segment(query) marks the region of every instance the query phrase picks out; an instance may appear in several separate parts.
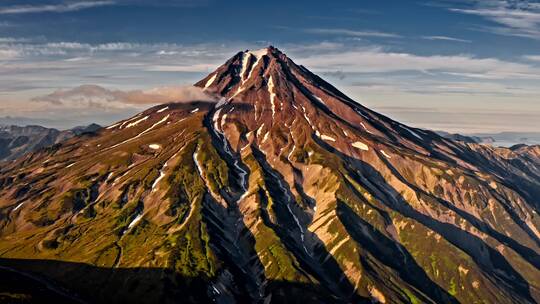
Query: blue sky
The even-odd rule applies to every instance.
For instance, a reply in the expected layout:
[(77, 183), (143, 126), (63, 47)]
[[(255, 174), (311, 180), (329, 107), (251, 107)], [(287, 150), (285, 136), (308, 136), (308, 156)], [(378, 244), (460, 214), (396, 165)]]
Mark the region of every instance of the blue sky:
[(108, 124), (163, 100), (187, 98), (195, 94), (185, 87), (199, 80), (239, 50), (260, 48), (272, 44), (285, 52), (294, 60), (322, 76), (362, 104), (414, 126), (459, 132), (540, 131), (540, 1), (492, 0), (418, 1), (410, 0), (318, 1), (216, 1), (74, 0), (3, 0), (0, 6), (0, 116), (10, 116), (21, 122), (33, 121), (61, 128), (92, 122)]

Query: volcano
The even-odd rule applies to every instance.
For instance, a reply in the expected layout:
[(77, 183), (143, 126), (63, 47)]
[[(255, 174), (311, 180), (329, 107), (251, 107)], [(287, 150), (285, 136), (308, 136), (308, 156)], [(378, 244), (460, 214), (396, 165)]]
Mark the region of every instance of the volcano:
[[(445, 139), (431, 131), (406, 126), (361, 105), (272, 46), (261, 50), (240, 52), (195, 85), (218, 100), (159, 105), (92, 134), (85, 134), (0, 166), (0, 269), (2, 277), (13, 276), (0, 290), (34, 297), (56, 297), (65, 301), (161, 303), (403, 303), (538, 303), (540, 294), (540, 146), (500, 148)], [(49, 293), (38, 293), (32, 284)]]

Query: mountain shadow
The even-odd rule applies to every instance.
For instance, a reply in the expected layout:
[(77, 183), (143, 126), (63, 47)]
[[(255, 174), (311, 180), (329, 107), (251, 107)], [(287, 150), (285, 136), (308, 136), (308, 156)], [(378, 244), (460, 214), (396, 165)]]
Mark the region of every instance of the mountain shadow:
[[(216, 303), (208, 280), (200, 277), (182, 277), (171, 269), (163, 268), (105, 268), (82, 263), (52, 260), (10, 259), (0, 258), (0, 303), (163, 303)], [(326, 293), (321, 293), (322, 286), (292, 282), (278, 281), (269, 281), (265, 288), (270, 291), (263, 303), (345, 303)], [(235, 299), (236, 303), (245, 303), (246, 299)]]

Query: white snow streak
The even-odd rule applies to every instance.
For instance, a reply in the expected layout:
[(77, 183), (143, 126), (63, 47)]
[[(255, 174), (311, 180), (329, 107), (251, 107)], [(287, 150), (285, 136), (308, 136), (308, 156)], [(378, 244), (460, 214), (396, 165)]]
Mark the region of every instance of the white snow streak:
[(268, 90), (270, 95), (270, 99), (272, 111), (272, 119), (274, 119), (276, 109), (275, 100), (276, 95), (274, 91), (274, 84), (272, 76), (270, 76), (268, 83)]
[(214, 126), (214, 129), (216, 129), (216, 131), (220, 131), (220, 127), (218, 123), (219, 116), (221, 111), (221, 108), (219, 108), (214, 114), (212, 118)]
[(135, 126), (144, 121), (148, 119), (149, 117), (150, 116), (146, 116), (132, 123), (130, 123), (124, 128), (129, 128)]
[(313, 125), (311, 121), (307, 115), (305, 107), (302, 104), (303, 114), (303, 115), (306, 120), (312, 128), (313, 130)]
[(374, 134), (370, 131), (369, 131), (363, 122), (360, 122), (360, 123), (365, 130), (366, 131), (371, 134)]
[(206, 89), (210, 86), (212, 85), (215, 80), (217, 76), (217, 73), (215, 74), (209, 79), (205, 85), (204, 89), (205, 88)]
[(158, 189), (156, 188), (159, 183), (166, 175), (164, 171), (166, 169), (167, 165), (166, 163), (160, 171), (160, 175), (154, 182), (152, 186), (152, 192), (154, 192)]
[(410, 133), (414, 136), (422, 140), (423, 140), (423, 138), (415, 132), (408, 128), (402, 125), (401, 126), (401, 127), (408, 131)]
[(319, 97), (315, 95), (312, 96), (314, 97), (320, 102), (325, 105), (327, 104)]
[(150, 143), (149, 148), (154, 150), (158, 150), (162, 147), (158, 144), (151, 144)]
[(335, 142), (336, 140), (335, 138), (322, 134), (321, 137), (321, 139), (326, 140), (332, 141)]
[(296, 148), (296, 147), (294, 144), (291, 150), (287, 156), (287, 158), (290, 162), (291, 160), (291, 156), (295, 150)]
[(197, 108), (193, 110), (189, 113), (195, 113), (199, 111), (199, 108)]
[(165, 122), (169, 119), (170, 115), (165, 116), (163, 119), (162, 119), (156, 123), (152, 125), (152, 126), (141, 133), (140, 133), (139, 137), (140, 136), (150, 131), (159, 125)]
[(266, 142), (268, 140), (269, 132), (266, 132), (263, 138), (262, 143)]
[(324, 140), (327, 140), (335, 142), (336, 140), (336, 139), (327, 135), (323, 134), (321, 134), (317, 129), (316, 134), (317, 136)]
[(133, 137), (122, 142), (111, 147), (110, 148), (110, 149), (114, 148), (138, 138), (143, 135), (150, 131), (159, 125), (167, 121), (170, 116), (171, 115), (168, 115), (158, 122), (154, 124), (150, 127), (144, 131)]
[(252, 54), (246, 53), (244, 53), (242, 57), (242, 67), (241, 71), (240, 76), (242, 80), (242, 82), (241, 86), (242, 86), (246, 78), (245, 74), (247, 71), (248, 65), (248, 61), (251, 55)]
[(127, 229), (130, 229), (134, 226), (142, 219), (143, 215), (142, 213), (141, 213), (137, 215), (130, 224), (129, 224)]
[(387, 154), (384, 150), (380, 150), (380, 151), (386, 158), (391, 159), (391, 156)]
[(257, 129), (256, 134), (257, 137), (260, 137), (263, 130), (264, 124), (265, 123), (261, 124), (261, 126)]
[(20, 203), (11, 211), (15, 211), (19, 209), (19, 208), (23, 206), (24, 202)]
[(138, 114), (132, 118), (129, 119), (124, 121), (120, 126), (119, 128), (121, 129), (128, 123), (129, 123), (134, 120), (138, 118), (142, 113), (140, 113)]
[(106, 128), (108, 130), (112, 129), (121, 124), (119, 123), (112, 125)]
[(167, 110), (168, 109), (170, 108), (167, 106), (157, 111), (156, 113), (161, 113)]

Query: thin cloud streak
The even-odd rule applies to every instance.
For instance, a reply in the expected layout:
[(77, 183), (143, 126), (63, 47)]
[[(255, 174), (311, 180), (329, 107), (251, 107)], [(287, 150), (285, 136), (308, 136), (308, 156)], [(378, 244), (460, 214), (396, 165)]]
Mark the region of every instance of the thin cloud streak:
[(431, 40), (450, 41), (467, 43), (471, 43), (473, 41), (469, 40), (461, 39), (452, 37), (444, 36), (424, 36), (421, 38), (427, 40)]
[(304, 32), (309, 33), (315, 34), (332, 35), (339, 35), (355, 37), (367, 37), (388, 38), (400, 38), (401, 36), (397, 34), (384, 32), (367, 30), (365, 31), (360, 31), (347, 29), (315, 28), (311, 28), (309, 29), (304, 29)]
[(96, 7), (112, 5), (117, 3), (113, 1), (83, 1), (85, 2), (64, 3), (60, 4), (38, 5), (23, 5), (7, 7), (0, 10), (0, 14), (17, 14), (40, 13), (48, 12), (55, 13), (61, 13), (74, 11), (78, 11), (82, 10)]

